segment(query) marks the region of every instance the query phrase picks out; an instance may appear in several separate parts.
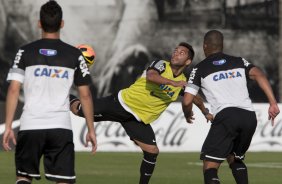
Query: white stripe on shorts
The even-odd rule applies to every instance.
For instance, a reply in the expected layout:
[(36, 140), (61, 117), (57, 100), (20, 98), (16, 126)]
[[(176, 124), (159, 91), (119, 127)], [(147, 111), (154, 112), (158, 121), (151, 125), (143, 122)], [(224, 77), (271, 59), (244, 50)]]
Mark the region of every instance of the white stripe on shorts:
[(45, 174), (45, 176), (50, 177), (61, 179), (76, 179), (76, 176), (67, 176), (55, 175), (49, 174)]
[(42, 177), (38, 174), (31, 174), (24, 172), (22, 172), (18, 170), (17, 172), (22, 175), (24, 175), (32, 177)]
[(205, 155), (206, 158), (209, 158), (217, 160), (222, 160), (220, 161), (224, 160), (223, 161), (227, 158), (212, 157), (214, 156)]

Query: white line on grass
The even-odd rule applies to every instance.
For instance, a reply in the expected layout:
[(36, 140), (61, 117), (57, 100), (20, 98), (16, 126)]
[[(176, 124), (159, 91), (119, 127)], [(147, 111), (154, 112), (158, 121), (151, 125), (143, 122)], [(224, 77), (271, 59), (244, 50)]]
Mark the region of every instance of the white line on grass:
[[(264, 163), (247, 163), (247, 167), (263, 168), (267, 168), (280, 169), (282, 168), (282, 163), (280, 162), (266, 162)], [(187, 162), (188, 165), (202, 166), (202, 162)], [(225, 162), (223, 165), (227, 165)]]

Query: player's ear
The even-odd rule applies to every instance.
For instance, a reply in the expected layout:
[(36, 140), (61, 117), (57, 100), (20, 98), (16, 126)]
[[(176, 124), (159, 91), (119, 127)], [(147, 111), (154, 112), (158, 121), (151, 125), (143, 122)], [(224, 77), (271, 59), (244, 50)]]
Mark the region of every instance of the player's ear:
[(61, 30), (64, 26), (64, 20), (62, 20), (60, 26)]
[(41, 21), (39, 19), (37, 24), (38, 28), (42, 29), (40, 28), (42, 28)]
[(190, 65), (192, 62), (192, 61), (189, 57), (186, 61), (186, 66)]
[(204, 50), (207, 46), (204, 42), (203, 47)]
[(205, 51), (207, 48), (208, 46), (205, 42), (203, 45), (203, 50)]

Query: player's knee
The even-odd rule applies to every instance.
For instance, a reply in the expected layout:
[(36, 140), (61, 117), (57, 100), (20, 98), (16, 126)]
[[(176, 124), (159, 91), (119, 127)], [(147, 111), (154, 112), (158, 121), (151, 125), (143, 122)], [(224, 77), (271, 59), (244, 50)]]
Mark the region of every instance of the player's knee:
[(70, 94), (69, 98), (70, 104), (70, 110), (71, 110), (73, 114), (78, 115), (78, 114), (80, 103), (79, 99), (75, 96)]
[(24, 179), (18, 179), (16, 182), (16, 184), (31, 184), (31, 181)]
[(141, 148), (143, 152), (146, 152), (154, 154), (159, 154), (159, 150), (157, 146), (155, 145), (149, 145), (141, 146), (138, 144)]
[(238, 159), (234, 159), (234, 162), (230, 163), (229, 164), (230, 169), (235, 170), (246, 170), (247, 168), (247, 167), (242, 160)]
[(150, 153), (158, 155), (159, 154), (159, 150), (157, 146), (154, 146), (154, 147), (150, 149)]
[(159, 153), (151, 153), (144, 151), (143, 152), (144, 156), (144, 160), (149, 162), (153, 164), (155, 164), (158, 154)]

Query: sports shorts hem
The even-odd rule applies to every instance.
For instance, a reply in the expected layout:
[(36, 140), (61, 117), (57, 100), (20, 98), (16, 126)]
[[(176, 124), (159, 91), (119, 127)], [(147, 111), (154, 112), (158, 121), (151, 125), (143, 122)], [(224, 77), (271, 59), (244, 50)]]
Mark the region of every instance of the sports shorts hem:
[(75, 183), (76, 181), (76, 176), (63, 176), (59, 175), (45, 174), (46, 179), (50, 180), (51, 181), (59, 182), (70, 183)]
[(225, 161), (226, 158), (222, 158), (209, 155), (205, 154), (201, 154), (200, 159), (205, 161), (209, 161), (219, 163), (223, 163), (221, 162)]
[(34, 178), (38, 180), (42, 178), (41, 177), (40, 174), (33, 174), (25, 172), (24, 172), (17, 170), (17, 174), (16, 175), (21, 177)]

